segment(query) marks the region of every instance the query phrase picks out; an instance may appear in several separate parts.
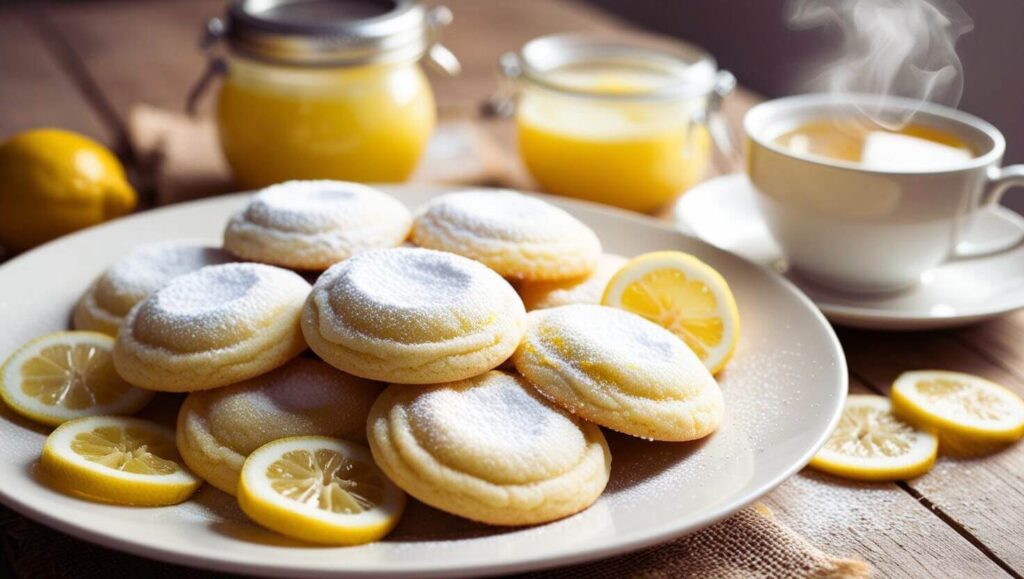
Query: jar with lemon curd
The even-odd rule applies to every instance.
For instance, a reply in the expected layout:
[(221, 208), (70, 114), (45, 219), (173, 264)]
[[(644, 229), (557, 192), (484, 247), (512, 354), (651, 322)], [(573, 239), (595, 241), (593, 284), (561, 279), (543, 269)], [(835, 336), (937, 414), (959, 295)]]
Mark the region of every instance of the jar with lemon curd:
[(502, 57), (502, 72), (515, 83), (517, 136), (520, 154), (530, 174), (547, 191), (649, 213), (668, 203), (700, 179), (708, 165), (714, 141), (726, 154), (732, 153), (726, 131), (716, 115), (719, 102), (736, 85), (731, 73), (719, 71), (709, 55), (684, 45), (642, 37), (606, 37), (591, 35), (555, 35), (532, 40), (517, 53)]
[(224, 154), (239, 185), (254, 188), (291, 179), (335, 179), (368, 182), (401, 182), (411, 176), (424, 152), (435, 124), (436, 108), (432, 90), (419, 64), (423, 58), (454, 74), (459, 66), (453, 55), (437, 42), (438, 30), (449, 22), (452, 14), (442, 7), (427, 9), (414, 0), (237, 0), (230, 5), (226, 18), (209, 22), (207, 45), (213, 49), (223, 39), (226, 50), (212, 58), (208, 73), (193, 94), (192, 104), (209, 79), (223, 74), (216, 110), (217, 129)]

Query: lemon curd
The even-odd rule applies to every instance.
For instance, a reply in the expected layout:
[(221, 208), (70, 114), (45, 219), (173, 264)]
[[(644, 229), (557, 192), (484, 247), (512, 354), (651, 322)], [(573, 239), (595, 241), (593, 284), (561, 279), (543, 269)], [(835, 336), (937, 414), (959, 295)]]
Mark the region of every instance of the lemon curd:
[(711, 140), (705, 125), (697, 121), (705, 105), (704, 99), (657, 101), (642, 98), (672, 79), (662, 72), (602, 66), (569, 68), (548, 73), (549, 80), (574, 91), (570, 94), (539, 87), (528, 87), (521, 95), (517, 117), (517, 131), (520, 154), (528, 170), (544, 189), (552, 193), (614, 205), (641, 212), (650, 212), (669, 202), (700, 179), (709, 161)]
[(451, 75), (460, 70), (457, 58), (439, 42), (441, 29), (452, 21), (452, 12), (443, 6), (426, 6), (417, 0), (237, 0), (230, 3), (223, 17), (208, 20), (202, 45), (210, 56), (207, 68), (188, 98), (191, 111), (213, 79), (223, 76), (216, 113), (221, 149), (240, 186), (255, 189), (291, 179), (328, 179), (367, 182), (405, 181), (414, 171), (425, 150), (436, 120), (435, 99), (419, 63), (426, 62)]
[(276, 66), (233, 57), (229, 63), (229, 73), (222, 86), (218, 103), (217, 118), (222, 150), (240, 186), (256, 188), (291, 179), (333, 179), (368, 182), (403, 181), (411, 175), (424, 151), (435, 123), (436, 112), (432, 91), (419, 65), (415, 62), (319, 69)]

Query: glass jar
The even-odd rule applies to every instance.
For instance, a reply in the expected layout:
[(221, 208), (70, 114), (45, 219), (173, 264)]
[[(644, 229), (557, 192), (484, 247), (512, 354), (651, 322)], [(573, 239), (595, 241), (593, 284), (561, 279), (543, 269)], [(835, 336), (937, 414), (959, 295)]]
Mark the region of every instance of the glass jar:
[(255, 188), (291, 179), (333, 179), (368, 182), (400, 182), (411, 176), (428, 143), (437, 113), (432, 90), (418, 62), (425, 57), (450, 72), (457, 72), (459, 62), (436, 41), (438, 29), (450, 22), (451, 15), (443, 6), (428, 10), (413, 0), (241, 0), (231, 3), (225, 20), (210, 21), (208, 47), (224, 39), (227, 53), (211, 59), (210, 71), (195, 93), (213, 76), (224, 75), (215, 111), (221, 147), (237, 181), (242, 187)]
[(700, 180), (710, 160), (714, 140), (726, 155), (731, 154), (730, 140), (716, 112), (722, 98), (732, 90), (736, 81), (728, 72), (718, 71), (714, 59), (702, 52), (682, 45), (641, 37), (603, 37), (599, 35), (554, 35), (527, 42), (520, 52), (502, 57), (502, 72), (515, 83), (518, 148), (528, 170), (545, 191), (651, 213)]

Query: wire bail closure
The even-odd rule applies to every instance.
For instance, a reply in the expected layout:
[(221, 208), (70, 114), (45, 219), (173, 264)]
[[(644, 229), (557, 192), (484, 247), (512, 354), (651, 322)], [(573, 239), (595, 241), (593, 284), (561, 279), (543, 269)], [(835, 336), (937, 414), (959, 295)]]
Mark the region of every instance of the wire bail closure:
[(365, 66), (423, 60), (432, 68), (451, 77), (461, 72), (461, 65), (456, 56), (440, 42), (441, 30), (453, 22), (452, 11), (443, 5), (427, 9), (415, 0), (394, 0), (394, 8), (380, 15), (359, 20), (330, 19), (297, 23), (266, 15), (266, 3), (285, 10), (296, 0), (267, 0), (257, 3), (247, 0), (234, 0), (224, 18), (212, 18), (207, 23), (198, 47), (208, 56), (207, 67), (188, 93), (185, 109), (189, 115), (195, 115), (203, 95), (216, 78), (228, 73), (228, 62), (221, 47), (226, 45), (232, 53), (276, 65), (312, 69)]
[(190, 90), (187, 97), (185, 110), (188, 115), (194, 117), (197, 111), (199, 102), (202, 96), (214, 80), (227, 72), (227, 62), (222, 56), (213, 54), (226, 32), (226, 25), (222, 19), (215, 17), (208, 21), (203, 35), (199, 43), (199, 47), (208, 57), (207, 65), (203, 73)]

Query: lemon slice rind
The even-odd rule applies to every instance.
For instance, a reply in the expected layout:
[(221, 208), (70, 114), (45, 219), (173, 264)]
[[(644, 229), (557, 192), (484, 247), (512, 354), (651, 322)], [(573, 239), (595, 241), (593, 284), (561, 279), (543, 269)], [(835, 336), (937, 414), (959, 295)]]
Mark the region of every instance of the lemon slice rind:
[(683, 272), (687, 282), (696, 281), (713, 292), (716, 304), (715, 316), (722, 320), (722, 336), (718, 343), (713, 345), (702, 341), (699, 346), (707, 352), (703, 356), (698, 352), (698, 356), (712, 374), (716, 374), (726, 365), (733, 355), (740, 334), (740, 319), (734, 296), (725, 279), (714, 269), (694, 256), (679, 251), (660, 251), (642, 255), (632, 259), (615, 274), (606, 287), (601, 304), (632, 312), (665, 327), (677, 335), (693, 348), (692, 344), (681, 333), (679, 329), (657, 316), (646, 315), (623, 304), (623, 295), (632, 284), (640, 283), (648, 276), (660, 270)]
[[(895, 413), (902, 419), (915, 425), (937, 429), (943, 441), (956, 442), (958, 446), (976, 443), (983, 445), (1015, 442), (1024, 436), (1024, 400), (1009, 389), (981, 377), (957, 372), (934, 370), (906, 371), (895, 380), (891, 393)], [(930, 396), (921, 391), (925, 384), (944, 390)], [(977, 413), (988, 413), (986, 418)]]
[[(892, 412), (891, 402), (886, 398), (874, 395), (849, 395), (843, 414), (832, 436), (811, 460), (810, 467), (844, 478), (865, 481), (886, 481), (911, 479), (928, 472), (936, 460), (938, 448), (938, 438), (934, 432), (920, 429), (899, 420)], [(875, 452), (879, 449), (898, 451), (898, 455), (880, 455)]]
[(176, 456), (161, 456), (166, 461), (173, 461), (177, 466), (176, 471), (166, 474), (145, 474), (116, 469), (86, 458), (73, 450), (71, 445), (77, 436), (105, 427), (143, 430), (149, 435), (159, 438), (162, 444), (174, 449), (174, 435), (171, 430), (151, 422), (135, 418), (99, 416), (82, 418), (66, 422), (53, 431), (46, 440), (40, 459), (40, 466), (49, 481), (63, 491), (92, 500), (114, 504), (138, 506), (164, 506), (183, 502), (197, 490), (203, 481), (187, 470)]
[[(405, 493), (392, 483), (375, 464), (368, 448), (352, 442), (321, 436), (299, 436), (280, 439), (266, 444), (249, 455), (243, 466), (237, 495), (240, 507), (251, 519), (263, 526), (287, 536), (314, 543), (337, 545), (357, 545), (379, 540), (392, 530), (397, 523), (404, 509), (406, 501)], [(382, 497), (379, 503), (360, 513), (335, 513), (285, 496), (274, 490), (266, 474), (273, 464), (292, 451), (304, 451), (314, 453), (320, 450), (336, 453), (347, 460), (359, 463), (369, 468), (375, 481), (382, 489)]]
[[(142, 409), (154, 396), (153, 392), (122, 383), (127, 388), (118, 397), (106, 404), (95, 402), (85, 408), (69, 408), (63, 404), (46, 404), (36, 397), (26, 393), (23, 387), (25, 380), (24, 372), (26, 364), (33, 359), (42, 360), (41, 353), (47, 348), (57, 346), (67, 346), (72, 349), (78, 346), (91, 346), (103, 351), (106, 357), (103, 363), (111, 365), (110, 372), (113, 376), (111, 356), (115, 339), (102, 333), (86, 331), (66, 331), (45, 335), (26, 343), (7, 359), (0, 369), (0, 396), (8, 406), (19, 414), (42, 424), (57, 426), (67, 421), (89, 416), (132, 414)], [(56, 380), (62, 370), (67, 373), (76, 371), (68, 367), (76, 363), (70, 355), (66, 364), (61, 366), (51, 364)], [(84, 371), (91, 368), (80, 368)]]

